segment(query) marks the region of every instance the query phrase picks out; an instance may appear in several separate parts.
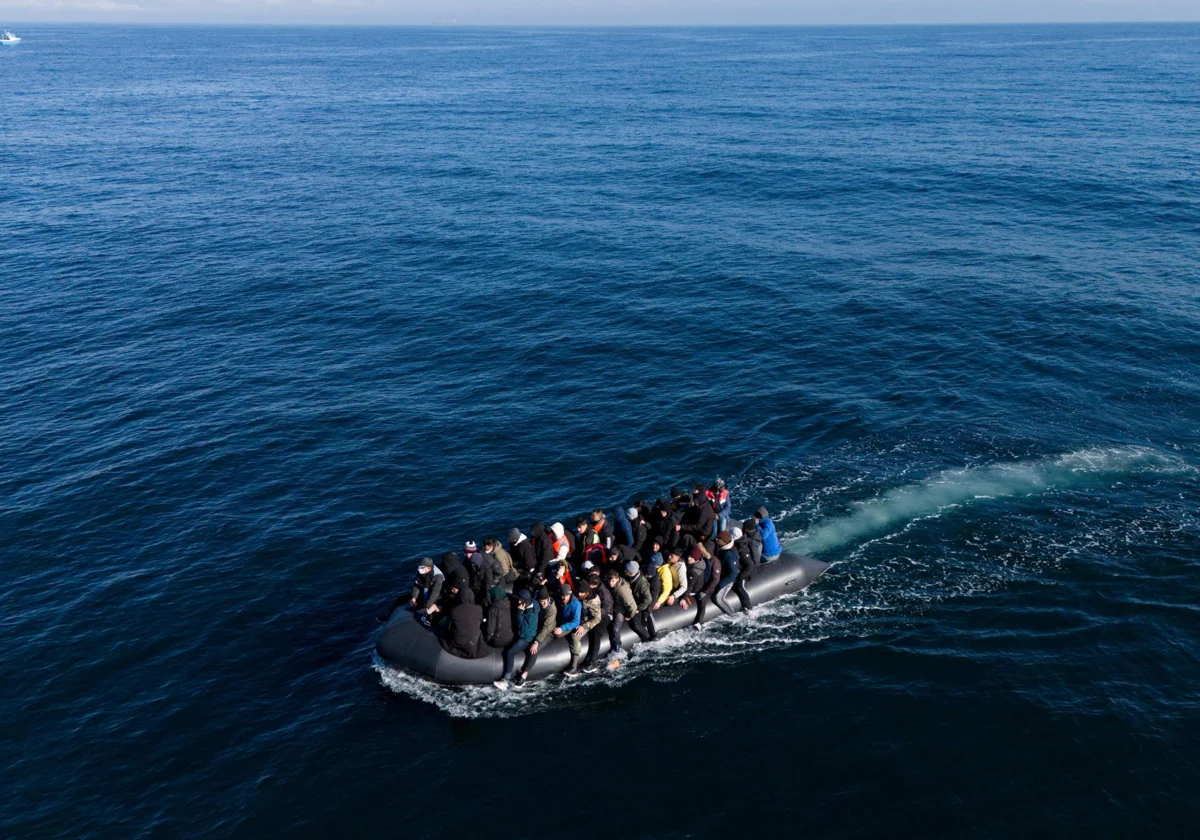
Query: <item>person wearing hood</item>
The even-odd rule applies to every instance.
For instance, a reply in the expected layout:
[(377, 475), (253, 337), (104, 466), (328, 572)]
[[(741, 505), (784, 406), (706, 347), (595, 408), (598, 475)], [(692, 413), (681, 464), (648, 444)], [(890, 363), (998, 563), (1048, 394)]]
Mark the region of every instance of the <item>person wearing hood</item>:
[(608, 561), (608, 565), (619, 570), (623, 569), (630, 563), (639, 563), (641, 559), (637, 553), (629, 546), (616, 545), (609, 554)]
[(681, 535), (692, 536), (698, 543), (711, 538), (716, 521), (715, 513), (707, 498), (700, 496), (699, 498), (691, 497), (684, 497), (690, 500), (691, 504), (684, 512), (678, 529)]
[(613, 510), (614, 534), (615, 544), (628, 546), (632, 546), (633, 542), (633, 534), (628, 514), (628, 510), (624, 507), (618, 506)]
[(733, 612), (726, 600), (729, 591), (739, 579), (740, 569), (738, 552), (735, 546), (735, 538), (730, 531), (720, 531), (717, 537), (717, 556), (721, 565), (722, 573), (711, 599), (722, 612), (728, 615)]
[(459, 556), (453, 552), (447, 552), (442, 555), (442, 570), (446, 582), (443, 588), (443, 597), (448, 593), (449, 589), (456, 589), (461, 590), (470, 588), (470, 577)]
[(440, 640), (443, 649), (455, 656), (470, 659), (478, 658), (487, 653), (482, 638), (483, 610), (476, 604), (473, 592), (469, 587), (458, 589), (451, 587), (451, 593), (457, 597), (457, 604), (450, 609)]
[(552, 540), (543, 523), (537, 521), (531, 528), (529, 538), (533, 545), (535, 552), (535, 560), (534, 571), (546, 574), (548, 565), (555, 560), (555, 553)]
[(514, 582), (517, 576), (511, 555), (507, 552), (496, 538), (490, 537), (484, 541), (485, 553), (493, 558), (497, 572), (496, 581), (510, 584)]
[(658, 540), (664, 553), (668, 553), (678, 545), (678, 534), (675, 528), (676, 523), (673, 518), (673, 511), (670, 503), (665, 499), (660, 498), (656, 502), (648, 523), (651, 537)]
[(540, 609), (538, 615), (536, 633), (526, 653), (525, 660), (520, 673), (516, 677), (515, 685), (519, 687), (525, 684), (529, 674), (536, 662), (539, 651), (553, 636), (553, 632), (557, 626), (557, 610), (549, 592), (545, 588), (538, 590), (537, 599)]
[(518, 576), (531, 574), (537, 565), (536, 550), (527, 537), (516, 528), (512, 528), (508, 533), (509, 551), (512, 558), (514, 569)]
[(648, 547), (650, 534), (648, 526), (637, 507), (629, 507), (626, 512), (632, 535), (630, 546), (635, 553), (645, 558), (649, 553)]
[(497, 582), (494, 575), (494, 564), (489, 562), (488, 556), (484, 553), (478, 551), (475, 542), (468, 542), (465, 548), (464, 553), (466, 560), (464, 564), (468, 572), (472, 590), (475, 594), (476, 600), (481, 606), (486, 605), (489, 590)]
[(742, 534), (739, 549), (744, 545), (751, 559), (750, 568), (754, 569), (762, 562), (763, 550), (762, 534), (758, 527), (758, 520), (752, 517), (741, 523)]
[(597, 536), (597, 541), (604, 546), (606, 550), (612, 550), (614, 543), (613, 527), (605, 515), (602, 509), (597, 508), (592, 511), (591, 518), (591, 529)]
[(438, 570), (431, 557), (423, 557), (418, 562), (417, 572), (411, 592), (410, 606), (426, 624), (439, 610), (438, 604), (445, 580), (443, 572)]
[(782, 552), (782, 546), (777, 536), (775, 524), (771, 520), (765, 507), (761, 507), (755, 512), (754, 517), (757, 521), (757, 527), (761, 534), (763, 545), (761, 562), (768, 563), (778, 559)]
[(501, 678), (493, 683), (499, 689), (506, 690), (514, 674), (516, 657), (527, 652), (537, 634), (539, 625), (540, 609), (532, 594), (526, 589), (519, 592), (517, 602), (515, 640), (505, 651), (503, 656), (504, 668)]
[(560, 563), (566, 563), (569, 559), (573, 549), (573, 545), (571, 535), (566, 532), (564, 527), (561, 522), (556, 522), (551, 525), (551, 539), (554, 557), (551, 562)]
[(611, 627), (614, 615), (614, 604), (611, 591), (603, 581), (599, 571), (593, 571), (588, 576), (586, 584), (591, 596), (586, 598), (580, 596), (586, 612), (594, 607), (594, 601), (599, 601), (600, 619), (594, 623), (589, 619), (585, 622), (588, 626), (589, 650), (583, 664), (583, 670), (589, 671), (598, 667), (599, 650), (601, 640), (605, 633), (609, 634), (611, 646), (615, 644), (612, 638)]
[(733, 590), (737, 595), (741, 603), (743, 610), (749, 610), (752, 606), (751, 601), (746, 585), (752, 578), (755, 571), (759, 564), (761, 555), (761, 536), (753, 520), (748, 520), (749, 532), (737, 527), (730, 529), (735, 538), (735, 547), (738, 551), (740, 571)]
[(634, 561), (630, 561), (626, 566), (624, 572), (631, 593), (633, 597), (635, 610), (629, 621), (631, 628), (642, 642), (647, 642), (655, 640), (657, 636), (651, 608), (654, 600), (650, 586), (646, 576), (641, 573), (640, 565)]
[(564, 675), (570, 677), (579, 676), (579, 658), (581, 651), (581, 636), (575, 632), (580, 628), (582, 621), (582, 603), (570, 589), (564, 589), (560, 596), (560, 603), (557, 609), (557, 625), (552, 633), (553, 637), (566, 639), (570, 653), (570, 660)]
[(489, 592), (489, 605), (485, 611), (484, 638), (485, 643), (492, 648), (505, 649), (512, 645), (515, 640), (514, 626), (515, 600), (502, 586), (496, 585)]

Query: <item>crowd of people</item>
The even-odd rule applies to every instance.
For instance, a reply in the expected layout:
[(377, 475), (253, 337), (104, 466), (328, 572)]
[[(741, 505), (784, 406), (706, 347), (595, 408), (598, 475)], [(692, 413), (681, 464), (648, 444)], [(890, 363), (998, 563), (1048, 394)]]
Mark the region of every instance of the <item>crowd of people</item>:
[[(496, 687), (524, 684), (542, 648), (554, 638), (565, 638), (570, 654), (566, 677), (601, 667), (597, 652), (605, 635), (610, 641), (610, 657), (620, 656), (621, 632), (626, 622), (642, 642), (658, 637), (653, 614), (665, 605), (698, 606), (694, 624), (703, 623), (709, 602), (731, 613), (727, 598), (732, 591), (746, 610), (752, 605), (745, 585), (759, 565), (776, 560), (783, 550), (765, 507), (738, 525), (732, 520), (729, 492), (720, 478), (709, 486), (697, 482), (691, 493), (675, 488), (652, 504), (641, 501), (614, 509), (611, 516), (600, 508), (577, 518), (571, 531), (560, 523), (534, 523), (527, 534), (513, 527), (504, 543), (494, 537), (465, 543), (462, 553), (446, 552), (438, 564), (430, 557), (421, 558), (411, 591), (402, 595), (382, 619), (406, 600), (421, 622), (436, 633), (444, 650), (459, 657), (478, 658), (503, 649), (504, 672)], [(584, 638), (589, 640), (587, 657), (580, 663)]]

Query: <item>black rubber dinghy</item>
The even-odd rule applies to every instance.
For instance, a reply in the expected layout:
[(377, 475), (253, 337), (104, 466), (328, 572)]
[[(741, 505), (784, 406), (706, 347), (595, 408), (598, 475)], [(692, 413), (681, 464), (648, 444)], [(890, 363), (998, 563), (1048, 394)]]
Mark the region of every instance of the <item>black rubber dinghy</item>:
[[(421, 624), (407, 607), (401, 606), (393, 612), (376, 645), (377, 654), (390, 665), (446, 685), (484, 685), (500, 678), (503, 670), (502, 649), (489, 648), (482, 658), (470, 659), (460, 658), (444, 650), (434, 632)], [(753, 607), (805, 589), (827, 569), (828, 564), (811, 558), (785, 552), (777, 560), (759, 567), (746, 585)], [(565, 640), (555, 638), (542, 647), (529, 679), (538, 679), (562, 672), (568, 666), (570, 654)], [(685, 609), (676, 605), (663, 607), (653, 614), (659, 636), (682, 629), (694, 622), (697, 609), (695, 605)], [(623, 628), (621, 640), (625, 649), (641, 643), (627, 623)], [(705, 623), (722, 615), (718, 607), (710, 602), (706, 608)], [(731, 590), (725, 599), (733, 611), (741, 611), (738, 599)], [(607, 654), (610, 644), (605, 637), (601, 643), (600, 655)], [(588, 654), (589, 642), (583, 639), (583, 655)]]

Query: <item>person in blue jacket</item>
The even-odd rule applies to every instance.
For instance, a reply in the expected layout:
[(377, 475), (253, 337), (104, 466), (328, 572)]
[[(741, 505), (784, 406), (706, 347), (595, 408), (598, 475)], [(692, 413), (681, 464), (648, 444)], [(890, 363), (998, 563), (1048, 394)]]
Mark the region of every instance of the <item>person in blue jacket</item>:
[(561, 592), (561, 605), (557, 614), (558, 625), (553, 632), (554, 637), (559, 638), (566, 637), (570, 653), (570, 659), (565, 675), (569, 677), (578, 676), (580, 672), (578, 665), (581, 652), (581, 639), (574, 631), (580, 626), (582, 617), (582, 604), (569, 588), (563, 588)]
[(504, 669), (501, 679), (494, 682), (495, 686), (502, 690), (507, 689), (515, 671), (515, 661), (518, 654), (526, 652), (532, 644), (538, 629), (540, 609), (532, 594), (526, 589), (519, 592), (516, 616), (516, 639), (503, 653)]
[(782, 552), (782, 546), (777, 536), (775, 526), (765, 507), (760, 507), (754, 514), (763, 541), (762, 554), (762, 562), (766, 563), (778, 559)]

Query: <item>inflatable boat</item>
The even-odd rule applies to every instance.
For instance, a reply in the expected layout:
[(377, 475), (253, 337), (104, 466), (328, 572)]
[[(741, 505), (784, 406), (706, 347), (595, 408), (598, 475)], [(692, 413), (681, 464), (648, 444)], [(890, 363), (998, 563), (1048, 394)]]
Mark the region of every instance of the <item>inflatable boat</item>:
[[(425, 627), (405, 605), (393, 611), (376, 644), (377, 654), (389, 665), (445, 685), (483, 685), (499, 679), (503, 672), (502, 649), (490, 648), (482, 658), (470, 659), (460, 658), (446, 651), (433, 631)], [(753, 607), (805, 589), (825, 571), (829, 564), (804, 556), (784, 552), (777, 560), (758, 567), (753, 578), (746, 585)], [(555, 638), (541, 648), (529, 679), (534, 680), (560, 673), (566, 669), (570, 655), (565, 639)], [(694, 622), (697, 610), (695, 604), (686, 609), (675, 605), (663, 607), (653, 614), (659, 636), (682, 629)], [(625, 650), (641, 642), (626, 622), (620, 640)], [(706, 606), (705, 623), (723, 615), (717, 606), (711, 603)], [(740, 604), (735, 594), (728, 592), (727, 604), (735, 612), (740, 611)], [(610, 644), (606, 636), (601, 642), (600, 655), (608, 653)], [(583, 639), (583, 655), (588, 654), (589, 642)]]

